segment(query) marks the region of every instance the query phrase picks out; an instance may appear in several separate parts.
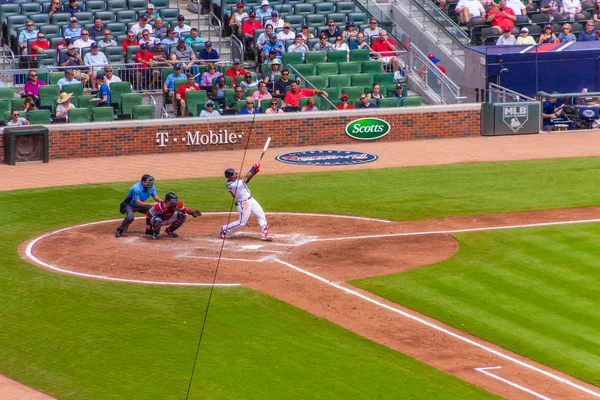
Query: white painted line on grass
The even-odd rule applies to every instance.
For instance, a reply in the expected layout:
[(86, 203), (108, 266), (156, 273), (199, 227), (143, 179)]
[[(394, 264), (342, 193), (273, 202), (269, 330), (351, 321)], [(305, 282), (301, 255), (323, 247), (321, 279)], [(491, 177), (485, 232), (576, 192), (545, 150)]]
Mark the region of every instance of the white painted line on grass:
[(471, 228), (452, 230), (426, 231), (416, 232), (409, 232), (394, 234), (368, 235), (333, 238), (327, 238), (317, 239), (314, 241), (336, 241), (361, 239), (378, 238), (395, 237), (410, 236), (459, 233), (474, 232), (481, 231), (510, 229), (536, 227), (576, 224), (600, 222), (600, 219), (591, 219), (587, 220), (564, 221), (518, 225), (485, 227), (477, 228)]
[(433, 323), (394, 307), (388, 305), (354, 290), (347, 288), (320, 276), (276, 258), (271, 258), (275, 261), (296, 271), (311, 277), (321, 282), (354, 296), (415, 321), (443, 333), (495, 355), (541, 374), (598, 398), (600, 398), (600, 394), (571, 381), (546, 371), (498, 351)]
[(52, 270), (67, 274), (83, 277), (118, 282), (159, 285), (184, 286), (212, 286), (223, 287), (240, 286), (240, 283), (205, 283), (183, 282), (170, 282), (152, 281), (117, 278), (100, 275), (82, 273), (64, 269), (47, 263), (41, 260), (32, 254), (32, 250), (37, 242), (47, 237), (63, 232), (77, 228), (112, 222), (122, 221), (120, 220), (98, 221), (65, 228), (45, 234), (35, 239), (27, 245), (25, 252), (27, 257), (28, 257), (36, 263)]
[(530, 389), (526, 388), (511, 381), (491, 373), (487, 370), (496, 369), (500, 369), (503, 367), (498, 366), (494, 367), (475, 368), (475, 370), (509, 385), (528, 393), (538, 398), (545, 400), (553, 400), (550, 398), (542, 395)]

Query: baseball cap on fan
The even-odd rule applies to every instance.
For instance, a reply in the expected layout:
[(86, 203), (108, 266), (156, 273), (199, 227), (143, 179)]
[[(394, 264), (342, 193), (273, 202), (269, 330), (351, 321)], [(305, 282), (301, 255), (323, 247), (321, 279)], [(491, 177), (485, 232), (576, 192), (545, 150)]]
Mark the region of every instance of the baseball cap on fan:
[(269, 6), (269, 1), (267, 0), (262, 0), (261, 2), (261, 6)]

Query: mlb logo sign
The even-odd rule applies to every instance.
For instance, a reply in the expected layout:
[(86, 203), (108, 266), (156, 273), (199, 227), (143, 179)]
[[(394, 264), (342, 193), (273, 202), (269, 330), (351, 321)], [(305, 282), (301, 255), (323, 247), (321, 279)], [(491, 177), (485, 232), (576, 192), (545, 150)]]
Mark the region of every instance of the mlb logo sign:
[(504, 123), (515, 133), (519, 131), (524, 126), (528, 119), (528, 106), (516, 106), (512, 105), (510, 106), (504, 106), (502, 114)]

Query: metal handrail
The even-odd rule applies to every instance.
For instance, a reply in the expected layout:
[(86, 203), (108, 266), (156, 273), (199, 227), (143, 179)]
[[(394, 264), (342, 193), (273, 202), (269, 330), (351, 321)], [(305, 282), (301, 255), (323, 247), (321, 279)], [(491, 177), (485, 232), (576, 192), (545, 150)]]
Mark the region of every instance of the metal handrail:
[(234, 34), (233, 33), (230, 37), (231, 47), (231, 56), (233, 56), (233, 52), (234, 44), (239, 48), (240, 57), (240, 61), (242, 65), (244, 64), (245, 52), (244, 45), (240, 39)]
[[(440, 28), (449, 33), (450, 38), (461, 47), (469, 46), (470, 42), (470, 38), (463, 29), (451, 19), (434, 3), (428, 0), (408, 0), (413, 3), (423, 12), (428, 14), (433, 22)], [(445, 24), (450, 25), (446, 26), (439, 21), (443, 20)]]
[[(208, 19), (208, 25), (215, 30), (219, 39), (219, 54), (221, 54), (221, 44), (222, 40), (223, 28), (222, 24), (219, 18), (211, 11), (209, 14)], [(207, 39), (211, 40), (211, 31), (209, 28), (209, 38)], [(213, 24), (213, 20), (217, 22), (218, 27)]]
[[(296, 69), (293, 65), (288, 63), (287, 68), (294, 71), (295, 75), (299, 76), (306, 82), (315, 89), (319, 89)], [(335, 109), (336, 107), (334, 103), (326, 96), (319, 95), (321, 96)]]
[[(426, 69), (424, 74), (433, 74), (436, 80), (439, 80), (441, 87), (441, 91), (438, 95), (443, 103), (447, 103), (443, 96), (445, 92), (449, 92), (453, 98), (449, 99), (454, 103), (461, 102), (467, 98), (460, 95), (460, 87), (454, 83), (451, 79), (436, 66), (418, 47), (413, 45), (409, 54), (413, 57), (417, 58), (423, 65)], [(435, 92), (434, 87), (430, 86), (425, 79), (424, 83)]]
[(509, 96), (512, 98), (512, 101), (520, 102), (521, 101), (536, 101), (536, 99), (522, 94), (512, 90), (496, 84), (489, 82), (488, 85), (488, 102), (493, 104), (493, 100), (492, 96), (495, 94), (501, 96), (502, 102), (506, 102), (506, 97)]

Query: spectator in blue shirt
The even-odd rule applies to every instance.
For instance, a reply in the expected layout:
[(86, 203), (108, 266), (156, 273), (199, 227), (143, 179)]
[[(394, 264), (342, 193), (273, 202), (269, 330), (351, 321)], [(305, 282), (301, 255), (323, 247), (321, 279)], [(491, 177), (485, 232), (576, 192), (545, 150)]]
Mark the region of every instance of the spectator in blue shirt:
[(98, 103), (99, 106), (111, 106), (111, 94), (108, 86), (106, 82), (104, 72), (99, 72), (96, 77), (97, 83), (99, 86), (99, 90), (98, 97), (100, 100)]
[(176, 37), (176, 33), (174, 29), (173, 28), (169, 28), (168, 30), (167, 28), (167, 37), (166, 37), (162, 40), (162, 44), (169, 45), (169, 46), (178, 44), (178, 38)]
[[(122, 210), (126, 215), (126, 216), (120, 226), (116, 229), (115, 237), (120, 238), (122, 234), (126, 233), (129, 225), (133, 222), (136, 212), (145, 214), (154, 204), (145, 202), (150, 196), (157, 202), (164, 201), (157, 194), (154, 184), (154, 179), (151, 175), (145, 174), (142, 177), (140, 182), (138, 182), (132, 186), (127, 194), (126, 198), (122, 205)], [(152, 234), (153, 232), (148, 220), (146, 222), (146, 234)]]
[(260, 8), (258, 8), (255, 12), (257, 20), (262, 23), (263, 22), (265, 18), (270, 18), (273, 10), (270, 8), (268, 0), (262, 0)]
[(281, 42), (277, 41), (277, 35), (278, 34), (272, 33), (269, 39), (269, 42), (265, 43), (264, 47), (263, 48), (263, 53), (267, 58), (272, 50), (275, 50), (277, 54), (277, 58), (281, 61), (282, 54), (286, 51), (285, 50), (284, 46)]
[(69, 23), (69, 27), (65, 28), (63, 32), (63, 36), (70, 36), (74, 41), (76, 37), (77, 38), (81, 37), (81, 35), (82, 27), (77, 25), (77, 21), (78, 22), (76, 17), (72, 16), (70, 19)]
[(24, 29), (19, 33), (18, 40), (20, 48), (26, 53), (27, 44), (29, 39), (36, 39), (37, 37), (38, 29), (35, 29), (33, 21), (27, 19), (26, 24), (26, 29)]
[(176, 104), (175, 101), (175, 81), (180, 80), (185, 80), (186, 78), (185, 74), (182, 73), (182, 68), (181, 64), (175, 64), (173, 73), (169, 74), (165, 80), (163, 88), (164, 93), (171, 97), (172, 104)]
[[(205, 48), (200, 50), (199, 55), (199, 59), (202, 60), (218, 60), (220, 57), (219, 53), (213, 48), (212, 47), (212, 43), (208, 40), (205, 44)], [(201, 64), (207, 64), (202, 62), (201, 62)]]
[(577, 41), (594, 41), (598, 40), (597, 34), (595, 30), (594, 29), (594, 20), (588, 20), (585, 26), (585, 30), (581, 31), (577, 37)]
[(255, 100), (251, 97), (246, 97), (246, 107), (242, 108), (240, 112), (240, 114), (253, 114), (260, 113), (260, 112), (259, 108), (255, 108), (254, 106), (255, 104)]
[(78, 0), (69, 0), (68, 6), (67, 4), (65, 7), (65, 12), (67, 12), (71, 13), (71, 15), (85, 11), (80, 7), (78, 6), (77, 1)]

